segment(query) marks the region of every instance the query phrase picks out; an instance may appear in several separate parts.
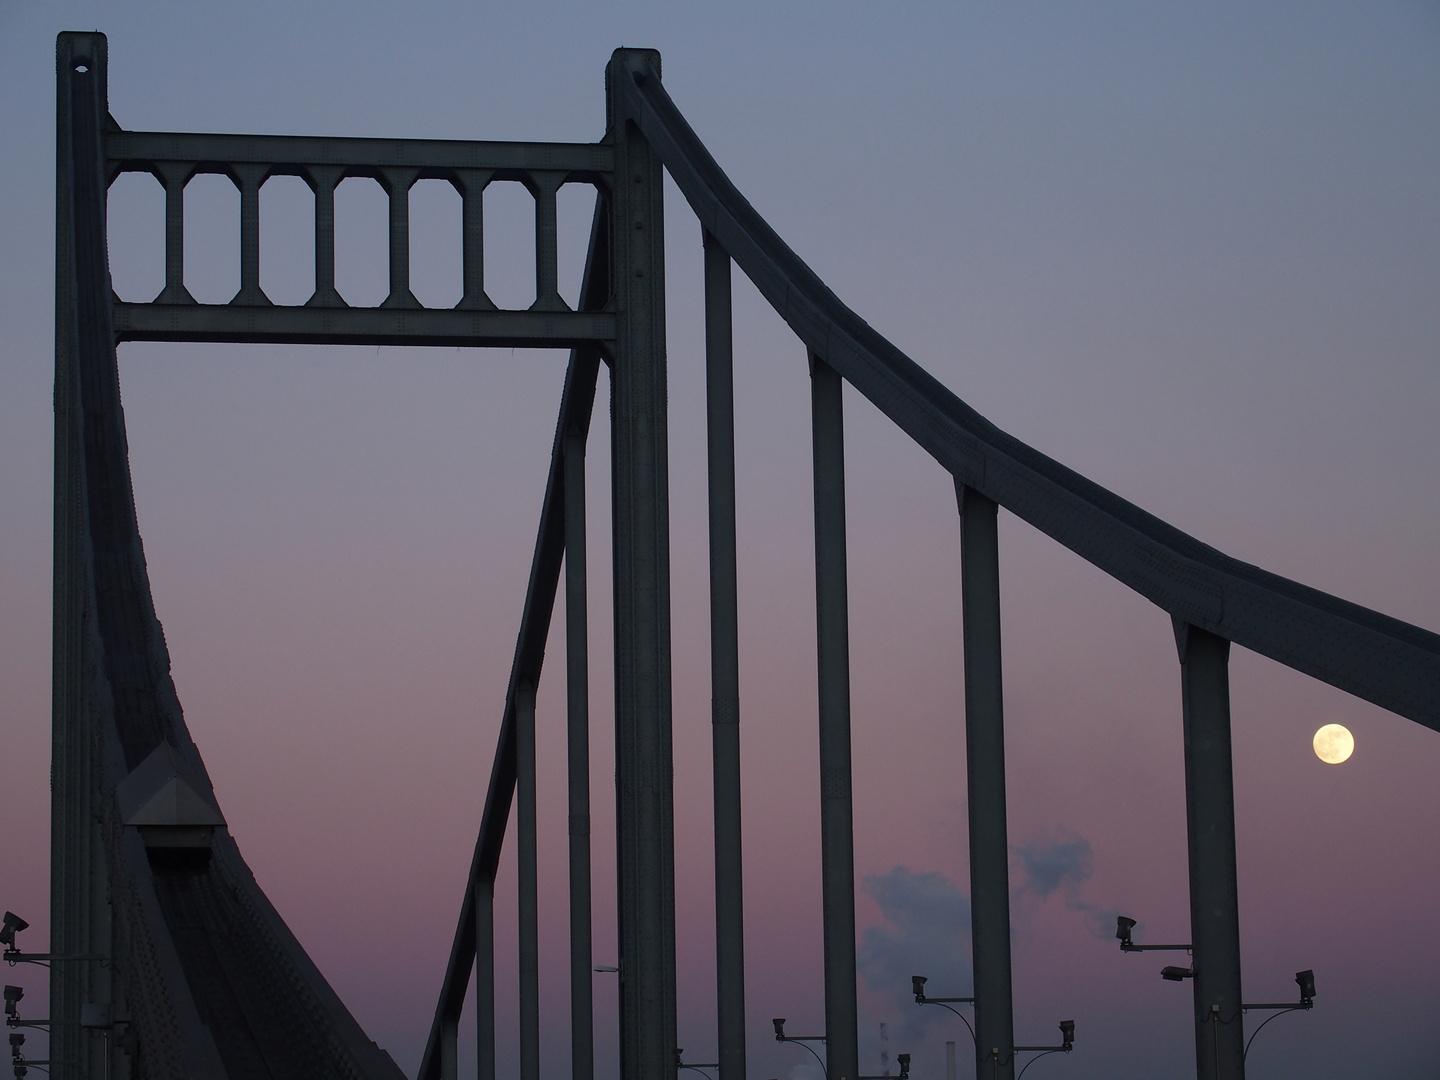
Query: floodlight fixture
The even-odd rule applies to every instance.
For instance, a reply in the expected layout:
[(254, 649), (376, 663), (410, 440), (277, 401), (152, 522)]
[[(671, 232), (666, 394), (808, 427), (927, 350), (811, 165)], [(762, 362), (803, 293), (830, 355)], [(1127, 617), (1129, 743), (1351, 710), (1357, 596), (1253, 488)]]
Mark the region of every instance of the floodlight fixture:
[(923, 1002), (925, 998), (924, 987), (928, 980), (926, 976), (912, 975), (912, 991), (917, 1002)]
[(908, 1080), (911, 1057), (910, 1053), (901, 1053), (897, 1055), (900, 1072), (899, 1075), (899, 1080)]
[(772, 1022), (777, 1040), (783, 1040), (785, 1037), (784, 1030), (785, 1018), (774, 1018)]
[(1059, 1025), (1062, 1035), (1062, 1042), (1064, 1047), (1067, 1052), (1072, 1048), (1074, 1040), (1075, 1022), (1072, 1020), (1062, 1020)]
[(1191, 978), (1195, 975), (1193, 969), (1174, 966), (1167, 966), (1161, 969), (1162, 978), (1167, 981), (1181, 982), (1187, 978)]
[(1135, 919), (1120, 915), (1117, 919), (1117, 927), (1116, 936), (1122, 944), (1122, 949), (1132, 944), (1131, 937), (1133, 929), (1138, 923)]
[(1314, 974), (1313, 970), (1306, 970), (1296, 973), (1295, 980), (1299, 988), (1301, 1003), (1308, 1007), (1312, 1002), (1316, 994)]
[(4, 1004), (5, 1014), (10, 1017), (18, 1017), (17, 1007), (18, 1003), (25, 995), (22, 987), (6, 984), (3, 989)]
[(15, 934), (28, 928), (29, 923), (8, 910), (3, 914), (3, 926), (0, 926), (0, 944), (4, 944), (9, 949), (15, 949)]

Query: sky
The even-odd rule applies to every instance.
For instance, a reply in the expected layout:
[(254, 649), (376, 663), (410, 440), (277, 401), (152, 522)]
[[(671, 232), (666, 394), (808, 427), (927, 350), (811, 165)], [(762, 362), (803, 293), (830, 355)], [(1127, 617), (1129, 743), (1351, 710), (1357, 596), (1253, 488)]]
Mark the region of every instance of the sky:
[[(1428, 3), (864, 3), (196, 4), (0, 1), (0, 575), (0, 904), (31, 920), (27, 949), (47, 940), (54, 45), (58, 31), (100, 29), (110, 37), (110, 110), (124, 128), (590, 142), (604, 134), (603, 66), (617, 45), (660, 48), (667, 90), (740, 190), (843, 300), (991, 421), (1226, 553), (1432, 630), (1440, 630), (1440, 430), (1433, 419), (1440, 396), (1440, 9)], [(179, 694), (234, 836), (263, 888), (362, 1025), (413, 1076), (428, 1031), (488, 779), (553, 433), (565, 358), (540, 351), (124, 344), (119, 356), (140, 525)], [(1017, 1041), (1047, 1043), (1073, 1017), (1076, 1052), (1036, 1064), (1031, 1077), (1180, 1079), (1194, 1072), (1188, 988), (1160, 981), (1161, 956), (1119, 954), (1113, 915), (1137, 918), (1136, 941), (1185, 940), (1188, 918), (1178, 660), (1167, 615), (1011, 516), (1000, 515)], [(1247, 1065), (1256, 1078), (1432, 1077), (1439, 1057), (1439, 735), (1237, 648), (1231, 662), (1244, 987), (1247, 1000), (1287, 1000), (1296, 970), (1315, 969), (1316, 1010), (1280, 1018), (1257, 1039)], [(846, 391), (862, 1066), (880, 1071), (880, 1024), (921, 1080), (940, 1077), (947, 1039), (969, 1054), (960, 1021), (922, 1013), (902, 992), (919, 973), (935, 995), (970, 992), (957, 517), (949, 477), (863, 400)], [(738, 273), (735, 300), (748, 1008), (752, 1076), (817, 1080), (806, 1053), (769, 1037), (771, 1016), (813, 1031), (823, 1025), (808, 398), (804, 349)], [(715, 1060), (700, 227), (674, 186), (666, 190), (680, 1040), (689, 1060)], [(539, 694), (543, 1075), (567, 1075), (563, 617)], [(596, 964), (614, 955), (607, 417), (604, 379), (589, 462)], [(187, 195), (187, 274), (197, 296), (224, 300), (238, 278), (238, 198), (208, 177)], [(122, 297), (158, 292), (159, 189), (128, 177), (111, 192), (111, 260)], [(365, 181), (338, 193), (338, 286), (355, 303), (383, 295), (383, 205)], [(435, 185), (414, 192), (416, 294), (437, 305), (458, 296), (458, 199)], [(262, 194), (262, 283), (293, 303), (307, 295), (308, 209), (292, 184)], [(527, 302), (526, 200), (500, 188), (487, 198), (488, 279), (501, 303)], [(579, 189), (562, 200), (562, 290), (576, 283), (589, 209)], [(501, 871), (499, 998), (514, 984), (514, 861)], [(599, 1074), (615, 1076), (614, 983), (596, 975)], [(1328, 721), (1355, 732), (1355, 756), (1337, 767), (1316, 760), (1310, 735)], [(501, 1069), (516, 1059), (512, 1004), (502, 1004)]]

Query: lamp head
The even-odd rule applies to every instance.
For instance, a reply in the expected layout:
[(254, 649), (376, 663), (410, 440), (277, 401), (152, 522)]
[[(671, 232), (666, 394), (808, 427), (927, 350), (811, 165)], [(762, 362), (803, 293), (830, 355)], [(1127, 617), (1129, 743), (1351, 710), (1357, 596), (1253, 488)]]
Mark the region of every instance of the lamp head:
[(1064, 1020), (1060, 1022), (1059, 1027), (1062, 1034), (1062, 1041), (1063, 1045), (1066, 1050), (1070, 1049), (1074, 1040), (1075, 1021), (1071, 1020)]
[(17, 1016), (17, 1003), (23, 998), (24, 992), (21, 987), (12, 985), (5, 985), (3, 989), (4, 1007), (6, 1015), (13, 1017)]
[(785, 1018), (776, 1018), (772, 1020), (777, 1041), (783, 1040), (785, 1036), (784, 1031)]
[(923, 1002), (925, 997), (924, 986), (928, 980), (926, 976), (912, 975), (912, 991), (917, 1002)]
[(1117, 916), (1117, 926), (1116, 937), (1121, 943), (1123, 947), (1131, 944), (1131, 934), (1133, 929), (1137, 924), (1136, 920), (1122, 915)]
[(3, 916), (3, 926), (0, 926), (0, 944), (13, 948), (14, 944), (15, 934), (28, 928), (29, 924), (18, 916), (7, 910)]
[(1187, 978), (1193, 977), (1194, 972), (1189, 968), (1183, 968), (1176, 966), (1166, 966), (1161, 970), (1162, 978), (1168, 981), (1173, 981), (1180, 982)]
[(1314, 975), (1313, 970), (1307, 970), (1296, 973), (1295, 978), (1300, 991), (1301, 1002), (1308, 1004), (1316, 995)]
[(17, 1047), (24, 1044), (26, 1037), (23, 1033), (11, 1033), (9, 1037), (9, 1042), (12, 1047)]
[(908, 1080), (911, 1057), (910, 1053), (902, 1053), (896, 1056), (900, 1069), (899, 1080)]

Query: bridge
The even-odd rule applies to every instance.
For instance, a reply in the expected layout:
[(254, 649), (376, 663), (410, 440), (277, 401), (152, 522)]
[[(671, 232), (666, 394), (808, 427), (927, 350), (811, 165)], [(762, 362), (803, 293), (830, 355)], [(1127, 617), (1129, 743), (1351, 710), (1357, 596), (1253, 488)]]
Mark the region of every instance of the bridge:
[[(124, 130), (109, 117), (103, 34), (61, 34), (57, 48), (56, 446), (51, 1038), (49, 1067), (56, 1078), (401, 1077), (400, 1069), (362, 1031), (255, 882), (229, 832), (169, 676), (169, 657), (150, 591), (130, 477), (116, 350), (126, 340), (547, 347), (569, 352), (531, 570), (482, 818), (419, 1080), (458, 1078), (459, 1023), (474, 975), (479, 1077), (496, 1075), (495, 886), (511, 815), (520, 889), (518, 1006), (522, 1080), (538, 1080), (540, 1047), (534, 699), (564, 570), (569, 766), (572, 1073), (593, 1075), (589, 742), (584, 457), (600, 365), (610, 368), (621, 1066), (627, 1080), (676, 1075), (674, 797), (671, 763), (668, 490), (662, 176), (670, 175), (704, 226), (715, 840), (718, 1077), (744, 1080), (746, 1061), (731, 300), (732, 266), (746, 275), (808, 350), (811, 376), (824, 938), (824, 1057), (828, 1080), (859, 1080), (842, 385), (848, 383), (953, 476), (960, 527), (976, 1075), (1011, 1080), (1018, 1071), (1012, 992), (997, 518), (1003, 507), (1161, 608), (1173, 621), (1183, 708), (1191, 909), (1190, 948), (1197, 1078), (1244, 1077), (1244, 1033), (1228, 675), (1231, 642), (1433, 729), (1440, 729), (1440, 636), (1250, 566), (1202, 544), (996, 428), (845, 307), (732, 186), (664, 89), (658, 53), (619, 49), (607, 69), (607, 133), (593, 145), (162, 133)], [(124, 171), (149, 172), (165, 186), (165, 289), (150, 303), (123, 303), (111, 292), (106, 250), (106, 188)], [(241, 192), (240, 292), (227, 304), (197, 303), (184, 286), (184, 185), (199, 172), (227, 175)], [(260, 286), (258, 189), (272, 175), (299, 176), (315, 194), (315, 294), (303, 305), (275, 305)], [(335, 290), (334, 188), (347, 176), (374, 177), (389, 195), (389, 295), (375, 308), (350, 307)], [(425, 309), (409, 290), (408, 191), (421, 178), (448, 181), (463, 197), (464, 292), (453, 309)], [(483, 190), (500, 179), (524, 183), (536, 201), (536, 302), (524, 311), (499, 309), (485, 292)], [(579, 301), (570, 306), (557, 289), (556, 192), (563, 183), (590, 183), (599, 193)]]

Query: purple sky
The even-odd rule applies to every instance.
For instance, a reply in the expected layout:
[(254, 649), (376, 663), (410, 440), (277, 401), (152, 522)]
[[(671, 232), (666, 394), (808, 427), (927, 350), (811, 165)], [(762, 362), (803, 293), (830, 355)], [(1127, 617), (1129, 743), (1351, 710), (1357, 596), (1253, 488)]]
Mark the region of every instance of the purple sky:
[[(760, 4), (307, 5), (82, 4), (13, 0), (0, 8), (0, 84), (6, 157), (0, 176), (0, 820), (0, 903), (32, 920), (28, 947), (44, 947), (47, 898), (54, 34), (97, 27), (111, 39), (111, 111), (127, 128), (590, 141), (603, 133), (603, 66), (615, 45), (660, 47), (670, 93), (743, 192), (842, 299), (995, 423), (1227, 553), (1431, 629), (1440, 629), (1440, 426), (1440, 17), (1429, 3), (976, 5)], [(564, 369), (559, 353), (123, 345), (121, 366), (140, 522), (181, 699), (232, 829), (260, 883), (367, 1031), (413, 1073), (430, 1023), (492, 756)], [(1118, 910), (1142, 920), (1136, 940), (1184, 939), (1188, 923), (1178, 667), (1167, 616), (1027, 526), (1001, 515), (1018, 1039), (1050, 1042), (1062, 1017), (1077, 1020), (1077, 1051), (1030, 1074), (1072, 1080), (1193, 1075), (1188, 988), (1160, 982), (1161, 957), (1124, 955), (1093, 928)], [(1277, 1020), (1254, 1045), (1255, 1077), (1431, 1077), (1439, 1056), (1440, 736), (1237, 648), (1232, 668), (1245, 996), (1288, 999), (1296, 969), (1316, 970), (1316, 1011)], [(947, 1038), (969, 1052), (960, 1022), (918, 1015), (885, 980), (924, 957), (934, 992), (968, 992), (957, 516), (948, 476), (862, 400), (846, 392), (856, 780), (864, 1067), (878, 1069), (878, 1024), (915, 1055), (917, 1080), (938, 1078)], [(751, 1075), (815, 1080), (804, 1051), (768, 1039), (770, 1016), (818, 1030), (821, 1000), (808, 395), (803, 349), (745, 281), (736, 280), (736, 358)], [(680, 1041), (691, 1060), (714, 1060), (700, 228), (674, 188), (668, 191)], [(557, 646), (540, 692), (544, 1076), (567, 1076), (562, 654)], [(606, 398), (603, 386), (590, 466), (597, 964), (613, 959)], [(129, 182), (112, 197), (112, 259), (122, 296), (157, 291), (156, 189)], [(228, 295), (238, 199), (195, 187), (187, 232), (196, 294)], [(415, 194), (417, 293), (440, 302), (458, 277), (457, 200), (433, 188)], [(384, 289), (374, 190), (341, 191), (340, 287), (362, 301)], [(261, 245), (266, 285), (304, 298), (305, 208), (277, 188)], [(528, 266), (514, 192), (497, 192), (488, 232), (497, 297), (522, 301)], [(1309, 738), (1326, 721), (1350, 726), (1358, 748), (1342, 767), (1317, 762)], [(613, 984), (597, 975), (602, 1076), (613, 1076)], [(563, 207), (568, 280), (575, 280), (587, 213), (578, 197)], [(513, 919), (513, 865), (502, 870), (502, 926)], [(501, 953), (500, 998), (513, 986), (513, 944)], [(22, 979), (41, 1014), (44, 983)]]

